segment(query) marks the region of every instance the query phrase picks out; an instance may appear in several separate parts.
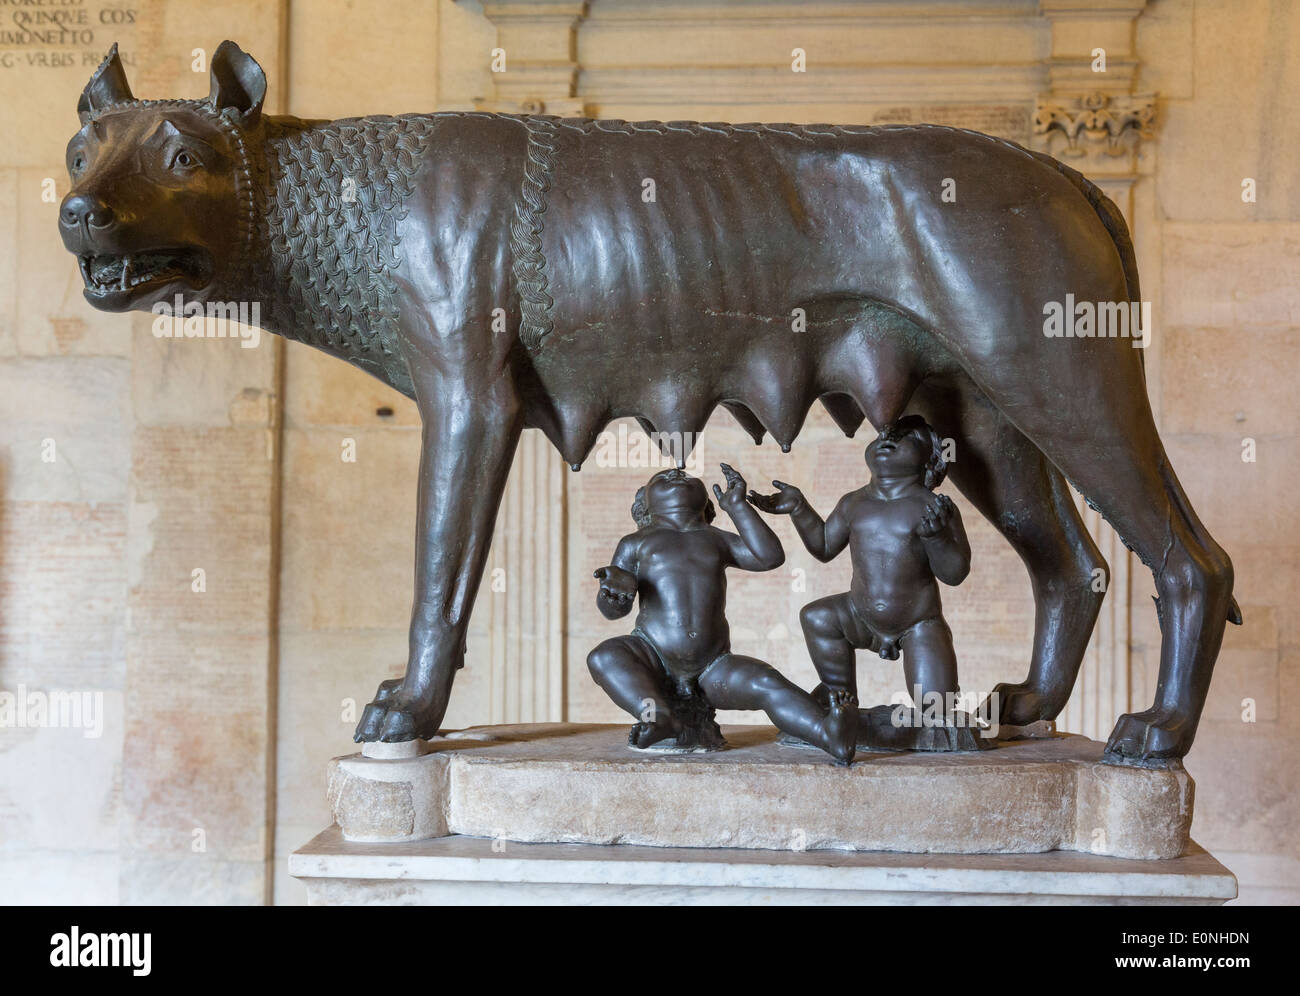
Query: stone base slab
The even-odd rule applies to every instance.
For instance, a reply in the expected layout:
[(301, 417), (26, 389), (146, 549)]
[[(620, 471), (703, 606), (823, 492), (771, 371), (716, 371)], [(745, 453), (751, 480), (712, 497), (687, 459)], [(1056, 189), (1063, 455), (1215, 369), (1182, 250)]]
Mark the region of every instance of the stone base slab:
[(1236, 880), (1226, 868), (1193, 842), (1182, 857), (1156, 863), (1058, 851), (1028, 855), (921, 855), (876, 852), (736, 850), (618, 845), (526, 844), (459, 836), (396, 844), (348, 843), (333, 826), (289, 857), (289, 872), (305, 883), (311, 905), (1019, 905), (1218, 905), (1237, 896)]
[(1124, 858), (1171, 859), (1183, 854), (1189, 843), (1195, 785), (1179, 763), (1156, 771), (1101, 763), (1103, 745), (1078, 735), (1000, 742), (997, 749), (968, 753), (863, 753), (850, 768), (836, 767), (825, 755), (780, 745), (772, 727), (736, 726), (723, 730), (731, 749), (712, 753), (647, 756), (626, 746), (627, 726), (541, 724), (476, 728), (443, 735), (426, 744), (367, 746), (376, 756), (353, 755), (330, 762), (330, 806), (344, 839), (359, 842), (413, 841), (454, 834), (516, 842), (645, 845), (659, 847), (871, 851), (964, 854), (1034, 853), (1061, 850)]

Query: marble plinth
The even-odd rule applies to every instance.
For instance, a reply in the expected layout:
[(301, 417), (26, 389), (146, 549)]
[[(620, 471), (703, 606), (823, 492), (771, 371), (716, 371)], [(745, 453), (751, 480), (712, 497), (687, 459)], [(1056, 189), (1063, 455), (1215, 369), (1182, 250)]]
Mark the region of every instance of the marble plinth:
[(862, 753), (851, 768), (835, 767), (824, 754), (779, 745), (772, 727), (726, 727), (730, 749), (721, 752), (649, 756), (626, 746), (626, 726), (543, 724), (477, 728), (444, 735), (424, 745), (368, 746), (371, 756), (355, 755), (331, 761), (328, 799), (343, 838), (356, 842), (402, 842), (456, 834), (514, 842), (645, 845), (668, 848), (734, 848), (800, 852), (823, 850), (966, 854), (1036, 853), (1060, 850), (1123, 858), (1173, 859), (1188, 849), (1194, 786), (1180, 764), (1156, 770), (1101, 764), (1102, 744), (1075, 735), (1001, 742), (997, 749), (966, 753)]
[(334, 826), (289, 857), (289, 872), (304, 882), (312, 905), (1039, 905), (1218, 905), (1236, 896), (1236, 880), (1226, 868), (1193, 842), (1183, 856), (1163, 861), (1140, 861), (1061, 851), (1023, 855), (924, 855), (871, 852), (666, 848), (629, 845), (531, 844), (458, 836), (416, 842), (380, 844), (348, 842)]

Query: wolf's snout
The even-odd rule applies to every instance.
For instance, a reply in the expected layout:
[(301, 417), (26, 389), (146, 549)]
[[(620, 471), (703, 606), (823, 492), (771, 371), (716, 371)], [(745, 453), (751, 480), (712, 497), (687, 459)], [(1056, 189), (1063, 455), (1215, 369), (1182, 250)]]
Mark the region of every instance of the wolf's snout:
[(84, 194), (71, 194), (65, 198), (61, 207), (61, 220), (67, 228), (80, 228), (85, 227), (102, 229), (111, 226), (115, 219), (114, 212), (110, 206), (97, 197)]

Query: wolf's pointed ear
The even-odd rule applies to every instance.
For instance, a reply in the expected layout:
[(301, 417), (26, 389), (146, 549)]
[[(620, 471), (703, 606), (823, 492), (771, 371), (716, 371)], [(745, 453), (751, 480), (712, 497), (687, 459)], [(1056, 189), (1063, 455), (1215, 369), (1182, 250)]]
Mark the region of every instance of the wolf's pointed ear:
[(214, 54), (210, 65), (211, 87), (209, 101), (218, 113), (233, 110), (239, 121), (245, 128), (254, 125), (259, 118), (267, 87), (265, 74), (259, 64), (233, 41), (227, 40), (222, 42)]
[(84, 125), (94, 113), (111, 105), (131, 101), (133, 97), (118, 52), (118, 47), (115, 42), (106, 56), (89, 80), (81, 95), (77, 108), (78, 114)]

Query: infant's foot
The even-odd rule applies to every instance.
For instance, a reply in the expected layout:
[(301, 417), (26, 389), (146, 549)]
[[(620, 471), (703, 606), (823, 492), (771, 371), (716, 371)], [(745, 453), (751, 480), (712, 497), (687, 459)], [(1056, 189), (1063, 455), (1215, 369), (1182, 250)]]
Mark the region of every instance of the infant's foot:
[(634, 748), (645, 749), (663, 741), (676, 737), (679, 732), (677, 724), (672, 722), (660, 720), (655, 722), (642, 722), (632, 726), (627, 743)]
[(829, 712), (823, 723), (827, 744), (827, 750), (835, 759), (837, 764), (848, 766), (854, 758), (858, 736), (859, 715), (857, 698), (853, 693), (845, 689), (830, 689), (829, 694)]

